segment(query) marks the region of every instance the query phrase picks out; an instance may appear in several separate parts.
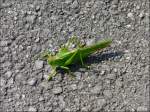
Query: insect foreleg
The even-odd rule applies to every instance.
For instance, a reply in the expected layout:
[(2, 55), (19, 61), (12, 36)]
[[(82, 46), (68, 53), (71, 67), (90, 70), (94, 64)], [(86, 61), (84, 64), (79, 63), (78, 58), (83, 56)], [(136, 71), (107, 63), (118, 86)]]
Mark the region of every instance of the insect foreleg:
[(48, 80), (51, 80), (52, 78), (53, 77), (57, 74), (56, 69), (55, 67), (50, 74), (49, 73)]

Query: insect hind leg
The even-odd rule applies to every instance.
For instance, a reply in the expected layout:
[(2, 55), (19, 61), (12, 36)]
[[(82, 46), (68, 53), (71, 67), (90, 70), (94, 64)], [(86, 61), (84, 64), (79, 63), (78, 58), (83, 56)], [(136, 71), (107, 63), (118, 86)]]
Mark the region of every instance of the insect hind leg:
[(82, 66), (83, 66), (88, 69), (91, 68), (89, 66), (84, 64), (82, 54), (79, 50), (79, 52), (80, 59)]
[(73, 80), (74, 78), (74, 76), (71, 72), (69, 68), (65, 66), (61, 66), (59, 67), (67, 71), (69, 75), (69, 77), (70, 75)]

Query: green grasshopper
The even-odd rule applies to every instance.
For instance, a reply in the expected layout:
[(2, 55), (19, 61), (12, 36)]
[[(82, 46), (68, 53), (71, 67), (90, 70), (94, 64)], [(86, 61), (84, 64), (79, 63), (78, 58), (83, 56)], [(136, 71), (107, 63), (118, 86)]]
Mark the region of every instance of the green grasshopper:
[[(91, 54), (106, 47), (110, 45), (112, 41), (111, 39), (107, 39), (100, 41), (99, 41), (93, 45), (87, 46), (83, 46), (78, 39), (74, 37), (75, 38), (71, 38), (67, 43), (67, 44), (61, 47), (56, 55), (52, 55), (51, 53), (46, 52), (43, 56), (47, 61), (50, 66), (51, 64), (52, 70), (52, 71), (48, 78), (48, 80), (52, 79), (52, 77), (53, 77), (57, 74), (56, 70), (58, 66), (59, 67), (63, 69), (68, 71), (70, 75), (70, 70), (68, 66), (69, 65), (73, 64), (79, 61), (80, 61), (83, 66), (84, 66), (83, 60)], [(77, 47), (72, 50), (69, 49), (69, 47), (71, 43), (76, 43), (77, 45)]]

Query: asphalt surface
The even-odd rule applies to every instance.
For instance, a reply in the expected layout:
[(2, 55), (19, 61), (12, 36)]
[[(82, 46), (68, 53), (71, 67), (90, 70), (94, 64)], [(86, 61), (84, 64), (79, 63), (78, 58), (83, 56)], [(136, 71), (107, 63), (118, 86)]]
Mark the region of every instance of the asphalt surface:
[[(70, 0), (0, 0), (0, 79), (0, 111), (69, 111), (99, 111), (103, 110), (108, 111), (149, 111), (149, 105), (149, 46), (149, 0)], [(56, 51), (60, 45), (66, 42), (71, 35), (76, 35), (79, 39), (83, 40), (88, 44), (93, 43), (96, 39), (111, 38), (113, 39), (112, 45), (102, 52), (95, 53), (84, 62), (91, 67), (88, 69), (75, 65), (72, 68), (72, 73), (76, 75), (75, 79), (71, 79), (67, 74), (57, 74), (51, 81), (47, 81), (48, 74), (50, 73), (51, 69), (45, 60), (37, 60), (33, 61), (33, 57), (39, 53), (47, 49), (52, 51)]]

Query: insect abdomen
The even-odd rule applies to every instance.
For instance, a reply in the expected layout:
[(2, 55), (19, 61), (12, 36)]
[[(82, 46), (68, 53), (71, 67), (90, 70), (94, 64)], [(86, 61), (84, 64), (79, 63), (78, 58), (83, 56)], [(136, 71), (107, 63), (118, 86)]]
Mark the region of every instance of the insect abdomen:
[(100, 41), (95, 44), (81, 49), (81, 52), (83, 56), (87, 56), (95, 52), (100, 49), (102, 49), (110, 45), (112, 41), (112, 39), (108, 39)]

